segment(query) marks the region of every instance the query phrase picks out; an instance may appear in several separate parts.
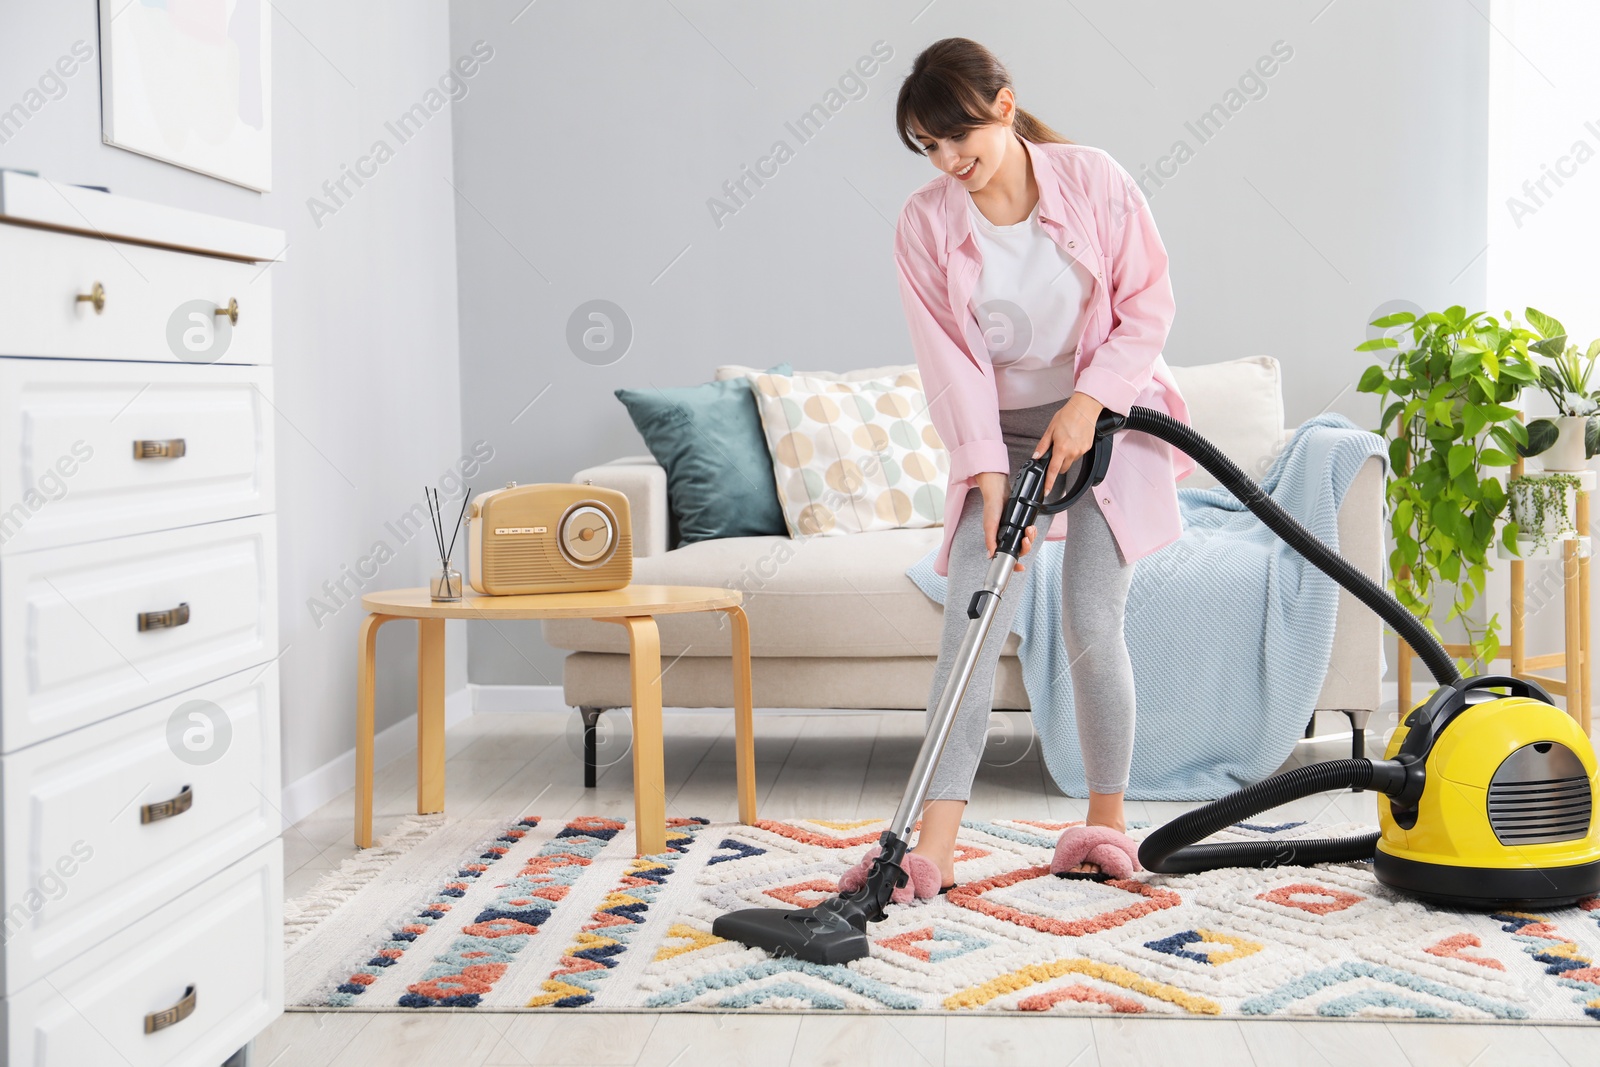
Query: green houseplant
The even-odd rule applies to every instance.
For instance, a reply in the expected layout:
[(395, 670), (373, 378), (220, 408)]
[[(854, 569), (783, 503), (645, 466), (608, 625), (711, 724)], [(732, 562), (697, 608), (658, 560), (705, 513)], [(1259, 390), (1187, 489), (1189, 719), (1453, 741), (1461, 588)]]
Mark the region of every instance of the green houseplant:
[(1576, 533), (1573, 511), (1573, 500), (1579, 485), (1579, 478), (1571, 473), (1556, 471), (1535, 474), (1511, 479), (1506, 486), (1520, 541), (1540, 552), (1547, 550), (1558, 540)]
[[(1397, 598), (1437, 633), (1429, 610), (1440, 582), (1453, 586), (1452, 602), (1442, 621), (1461, 620), (1477, 667), (1464, 662), (1464, 670), (1485, 669), (1499, 652), (1497, 614), (1476, 628), (1467, 614), (1484, 591), (1497, 524), (1508, 500), (1496, 469), (1509, 467), (1529, 440), (1512, 402), (1540, 377), (1528, 346), (1541, 338), (1510, 320), (1504, 325), (1484, 312), (1469, 314), (1459, 305), (1419, 316), (1403, 311), (1372, 321), (1385, 331), (1408, 326), (1405, 346), (1394, 336), (1376, 337), (1355, 347), (1360, 352), (1395, 350), (1388, 363), (1367, 367), (1358, 384), (1359, 391), (1377, 394), (1384, 407), (1378, 432), (1388, 438), (1390, 469), (1385, 490), (1392, 538), (1390, 587)], [(1517, 552), (1515, 521), (1506, 523), (1501, 538), (1511, 552)]]
[(1567, 331), (1561, 322), (1530, 307), (1525, 312), (1530, 325), (1539, 336), (1528, 347), (1539, 363), (1539, 386), (1553, 402), (1559, 414), (1556, 419), (1540, 418), (1529, 424), (1529, 445), (1522, 451), (1524, 455), (1542, 455), (1543, 466), (1550, 470), (1580, 470), (1600, 449), (1600, 418), (1595, 415), (1600, 405), (1590, 386), (1596, 360), (1600, 355), (1600, 339), (1593, 341), (1582, 355), (1575, 344), (1569, 343)]

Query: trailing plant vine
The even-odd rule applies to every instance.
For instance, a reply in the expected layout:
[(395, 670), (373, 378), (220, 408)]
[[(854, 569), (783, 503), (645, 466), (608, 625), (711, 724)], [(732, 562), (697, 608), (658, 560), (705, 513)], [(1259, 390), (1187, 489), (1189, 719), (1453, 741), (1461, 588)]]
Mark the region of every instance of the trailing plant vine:
[[(1579, 489), (1580, 481), (1576, 474), (1565, 472), (1544, 472), (1512, 479), (1507, 485), (1507, 494), (1511, 497), (1513, 514), (1523, 512), (1523, 519), (1529, 519), (1524, 507), (1518, 504), (1519, 497), (1533, 513), (1529, 522), (1518, 522), (1519, 534), (1524, 530), (1531, 531), (1531, 536), (1526, 539), (1536, 551), (1543, 551), (1551, 547), (1551, 537), (1573, 530), (1573, 516), (1568, 505), (1569, 495)], [(1556, 513), (1564, 522), (1554, 531), (1547, 531), (1547, 517)]]
[[(1486, 589), (1489, 555), (1507, 498), (1495, 469), (1509, 467), (1529, 439), (1512, 401), (1541, 378), (1528, 349), (1540, 336), (1512, 323), (1504, 325), (1482, 311), (1470, 315), (1459, 305), (1420, 316), (1402, 311), (1371, 322), (1383, 330), (1409, 326), (1409, 345), (1387, 335), (1356, 345), (1356, 352), (1396, 349), (1389, 363), (1367, 367), (1357, 389), (1378, 395), (1384, 407), (1378, 432), (1388, 439), (1389, 470), (1385, 488), (1392, 539), (1389, 586), (1395, 597), (1437, 634), (1430, 610), (1439, 583), (1449, 583), (1454, 592), (1443, 622), (1460, 620), (1473, 655), (1461, 664), (1464, 672), (1484, 672), (1499, 652), (1498, 615), (1476, 628), (1467, 614)], [(1517, 525), (1507, 522), (1500, 539), (1516, 554)]]

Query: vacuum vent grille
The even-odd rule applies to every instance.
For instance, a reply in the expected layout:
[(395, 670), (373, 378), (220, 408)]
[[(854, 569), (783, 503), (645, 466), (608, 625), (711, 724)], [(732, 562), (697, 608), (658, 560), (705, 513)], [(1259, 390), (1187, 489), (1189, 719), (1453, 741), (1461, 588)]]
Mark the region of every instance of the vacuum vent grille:
[(1571, 750), (1556, 743), (1544, 742), (1523, 747), (1506, 759), (1492, 779), (1488, 793), (1488, 811), (1491, 827), (1502, 845), (1524, 845), (1580, 839), (1587, 835), (1593, 812), (1593, 798), (1589, 779), (1581, 762)]

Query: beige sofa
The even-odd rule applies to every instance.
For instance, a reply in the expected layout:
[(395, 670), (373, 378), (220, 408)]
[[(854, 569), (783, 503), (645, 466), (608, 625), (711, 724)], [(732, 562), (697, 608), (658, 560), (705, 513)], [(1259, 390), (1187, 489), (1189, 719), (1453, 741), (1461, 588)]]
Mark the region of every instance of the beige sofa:
[[(759, 708), (922, 709), (927, 706), (943, 611), (904, 572), (940, 540), (941, 529), (899, 530), (842, 536), (729, 538), (695, 543), (669, 551), (669, 518), (665, 472), (650, 456), (624, 458), (576, 472), (574, 481), (619, 489), (630, 498), (636, 582), (728, 587), (743, 590), (751, 631), (754, 700)], [(1271, 357), (1253, 357), (1211, 365), (1173, 368), (1195, 427), (1254, 478), (1263, 475), (1292, 432), (1284, 427), (1279, 364)], [(728, 631), (718, 612), (662, 617), (663, 701), (669, 707), (729, 707), (732, 702)], [(630, 706), (626, 637), (619, 627), (586, 620), (545, 621), (543, 635), (552, 646), (570, 651), (562, 669), (565, 701), (582, 710), (590, 729), (602, 711)], [(1356, 752), (1362, 751), (1360, 733), (1380, 701), (1381, 622), (1348, 592), (1341, 592), (1332, 658), (1316, 708), (1346, 713), (1356, 734)], [(1350, 486), (1339, 514), (1340, 551), (1367, 574), (1382, 580), (1382, 467), (1371, 458)], [(993, 706), (997, 709), (1028, 709), (1015, 633), (1011, 635), (997, 672)], [(1217, 484), (1199, 470), (1181, 483), (1185, 488)], [(585, 783), (593, 784), (592, 756)]]

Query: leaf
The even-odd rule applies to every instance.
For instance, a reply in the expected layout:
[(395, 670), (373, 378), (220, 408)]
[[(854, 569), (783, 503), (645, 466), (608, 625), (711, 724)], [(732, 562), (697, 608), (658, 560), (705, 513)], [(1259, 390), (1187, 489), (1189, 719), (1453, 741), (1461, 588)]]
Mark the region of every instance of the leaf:
[(1567, 333), (1566, 328), (1557, 320), (1531, 307), (1526, 307), (1526, 318), (1543, 339)]
[(1450, 366), (1450, 377), (1458, 378), (1480, 368), (1483, 363), (1483, 351), (1464, 346), (1459, 346), (1452, 354)]
[(1585, 452), (1586, 458), (1593, 458), (1600, 450), (1600, 414), (1587, 418), (1585, 426)]
[(1380, 337), (1365, 341), (1355, 347), (1354, 352), (1366, 352), (1400, 347), (1398, 340), (1388, 337)]
[(1386, 434), (1391, 423), (1395, 417), (1405, 406), (1405, 401), (1395, 401), (1386, 408), (1383, 414), (1378, 431), (1380, 435)]
[(1411, 500), (1402, 500), (1396, 507), (1391, 522), (1391, 529), (1397, 532), (1409, 530), (1413, 519), (1414, 506)]
[(1502, 529), (1501, 542), (1511, 554), (1520, 558), (1520, 551), (1517, 541), (1519, 526), (1515, 521), (1508, 521)]
[(1386, 369), (1378, 364), (1368, 367), (1363, 373), (1357, 387), (1359, 392), (1382, 392), (1387, 381)]
[(1476, 438), (1483, 428), (1487, 421), (1483, 406), (1469, 403), (1464, 406), (1462, 414), (1463, 436), (1470, 438)]
[(1459, 581), (1461, 560), (1459, 555), (1452, 554), (1442, 560), (1439, 570), (1440, 576), (1446, 580), (1454, 583)]
[(1389, 443), (1388, 450), (1391, 469), (1397, 472), (1404, 472), (1407, 468), (1406, 460), (1408, 452), (1406, 439), (1402, 436), (1393, 438)]
[(1505, 452), (1491, 448), (1484, 448), (1479, 455), (1479, 461), (1486, 466), (1511, 466), (1515, 461), (1515, 457)]
[(1527, 424), (1526, 429), (1527, 443), (1516, 450), (1521, 456), (1528, 457), (1541, 454), (1553, 446), (1558, 436), (1559, 431), (1553, 420), (1546, 418), (1541, 418)]
[(1448, 457), (1448, 464), (1449, 474), (1453, 478), (1471, 466), (1473, 458), (1471, 446), (1463, 444), (1451, 445)]
[(1412, 323), (1416, 321), (1415, 315), (1407, 311), (1395, 312), (1372, 321), (1370, 325), (1383, 329), (1388, 329), (1393, 327)]

